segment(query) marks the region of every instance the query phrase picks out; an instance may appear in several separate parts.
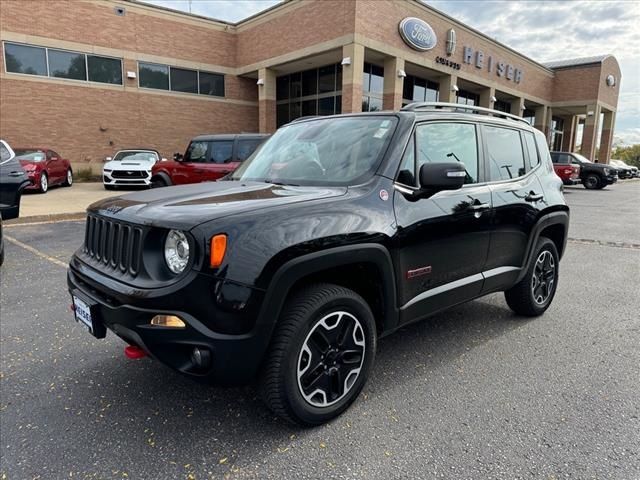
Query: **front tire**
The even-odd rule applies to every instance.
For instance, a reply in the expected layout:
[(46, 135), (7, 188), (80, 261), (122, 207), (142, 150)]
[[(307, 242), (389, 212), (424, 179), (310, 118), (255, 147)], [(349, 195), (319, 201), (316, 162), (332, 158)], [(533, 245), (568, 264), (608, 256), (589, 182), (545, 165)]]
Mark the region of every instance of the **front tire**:
[(49, 185), (48, 184), (48, 177), (46, 173), (42, 172), (40, 176), (40, 185), (39, 192), (43, 194), (47, 193)]
[(305, 426), (312, 426), (324, 423), (341, 414), (357, 398), (365, 383), (373, 364), (376, 348), (376, 330), (374, 317), (367, 303), (361, 296), (349, 289), (331, 284), (317, 284), (304, 288), (287, 301), (273, 336), (272, 342), (260, 378), (259, 389), (266, 404), (274, 413), (290, 422)]
[(596, 174), (590, 174), (585, 177), (585, 178), (583, 182), (584, 187), (587, 189), (597, 189), (602, 188), (601, 186), (603, 182), (602, 181), (600, 177)]
[(510, 308), (519, 315), (532, 316), (542, 315), (549, 307), (554, 297), (557, 288), (559, 273), (559, 256), (554, 242), (544, 236), (539, 238), (534, 255), (525, 275), (520, 282), (505, 292), (505, 298)]

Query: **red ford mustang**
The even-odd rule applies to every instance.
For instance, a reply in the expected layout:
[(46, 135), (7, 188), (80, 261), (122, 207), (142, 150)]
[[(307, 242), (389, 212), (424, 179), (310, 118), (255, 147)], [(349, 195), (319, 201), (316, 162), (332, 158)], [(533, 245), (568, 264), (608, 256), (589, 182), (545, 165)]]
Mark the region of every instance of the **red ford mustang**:
[(21, 165), (28, 174), (31, 184), (27, 189), (37, 190), (43, 193), (47, 192), (50, 186), (56, 185), (71, 186), (73, 182), (73, 172), (69, 160), (63, 158), (56, 152), (47, 148), (33, 147), (35, 148), (15, 148), (16, 159), (20, 161)]

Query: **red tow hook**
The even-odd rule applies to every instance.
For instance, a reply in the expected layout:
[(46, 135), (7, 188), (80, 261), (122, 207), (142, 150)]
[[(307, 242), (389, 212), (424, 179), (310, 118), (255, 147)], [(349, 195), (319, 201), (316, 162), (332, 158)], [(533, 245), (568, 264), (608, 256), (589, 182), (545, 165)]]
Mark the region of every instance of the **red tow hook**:
[(141, 348), (137, 346), (133, 345), (129, 345), (125, 347), (124, 352), (127, 358), (132, 359), (138, 359), (143, 358), (147, 356), (146, 352)]

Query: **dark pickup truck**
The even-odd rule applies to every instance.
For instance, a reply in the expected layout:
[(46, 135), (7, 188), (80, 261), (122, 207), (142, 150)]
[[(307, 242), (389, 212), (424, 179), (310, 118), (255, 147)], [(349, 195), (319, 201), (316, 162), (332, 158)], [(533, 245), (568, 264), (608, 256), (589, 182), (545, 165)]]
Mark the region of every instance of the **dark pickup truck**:
[(227, 384), (257, 381), (265, 403), (279, 416), (302, 425), (318, 425), (340, 414), (355, 400), (372, 372), (378, 339), (444, 309), (496, 291), (505, 291), (506, 304), (518, 315), (537, 316), (549, 309), (558, 285), (559, 261), (565, 249), (569, 219), (560, 179), (555, 175), (544, 135), (518, 117), (492, 110), (451, 104), (410, 104), (399, 112), (361, 113), (297, 120), (279, 129), (254, 155), (223, 181), (156, 189), (100, 201), (89, 207), (84, 243), (71, 259), (67, 278), (77, 321), (99, 339), (109, 330), (127, 342), (126, 352), (132, 358), (147, 355), (197, 380)]
[(580, 166), (580, 179), (583, 185), (587, 189), (602, 189), (609, 185), (616, 183), (618, 180), (618, 176), (616, 168), (606, 164), (600, 164), (591, 162), (585, 157), (577, 153), (565, 152), (550, 152), (554, 163), (570, 164)]

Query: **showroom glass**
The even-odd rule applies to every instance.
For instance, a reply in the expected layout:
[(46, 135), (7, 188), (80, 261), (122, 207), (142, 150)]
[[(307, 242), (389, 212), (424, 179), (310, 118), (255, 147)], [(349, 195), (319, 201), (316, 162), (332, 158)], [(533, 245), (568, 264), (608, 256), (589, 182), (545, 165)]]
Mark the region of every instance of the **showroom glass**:
[(403, 106), (413, 102), (437, 102), (439, 97), (439, 84), (435, 82), (411, 75), (407, 75), (404, 79), (403, 84)]
[(413, 177), (418, 179), (418, 173), (422, 165), (428, 163), (447, 163), (459, 161), (464, 164), (467, 174), (464, 183), (478, 183), (478, 151), (475, 125), (463, 123), (444, 123), (430, 123), (418, 125), (415, 131), (416, 153), (416, 170)]
[(496, 110), (506, 113), (511, 113), (511, 104), (508, 102), (500, 100), (496, 100), (493, 107), (495, 111)]
[(383, 107), (383, 94), (384, 72), (383, 67), (367, 63), (364, 63), (363, 72), (363, 83), (362, 112), (376, 111), (381, 111)]
[(280, 129), (269, 139), (245, 162), (232, 175), (232, 180), (257, 181), (295, 185), (316, 185), (339, 186), (355, 184), (364, 181), (374, 173), (394, 132), (397, 121), (395, 117), (381, 115), (365, 117), (337, 117), (326, 119), (318, 119), (290, 124)]
[(487, 148), (490, 177), (490, 181), (507, 180), (519, 177), (526, 173), (521, 139), (519, 130), (484, 125), (483, 129)]
[(283, 125), (302, 116), (329, 115), (341, 113), (342, 66), (338, 64), (333, 64), (321, 67), (280, 76), (276, 80), (276, 122), (278, 127)]
[(238, 161), (243, 161), (247, 159), (257, 148), (261, 144), (263, 140), (261, 139), (248, 139), (244, 140), (238, 140), (237, 151), (236, 156)]
[(224, 75), (206, 72), (198, 71), (199, 79), (199, 93), (202, 95), (207, 95), (225, 97)]
[(139, 62), (139, 83), (140, 87), (174, 91), (183, 93), (187, 93), (216, 96), (224, 96), (225, 92), (224, 87), (224, 75), (188, 69), (173, 67), (167, 65)]
[(530, 168), (536, 167), (540, 162), (539, 156), (535, 142), (534, 135), (529, 132), (523, 132), (523, 137), (525, 141), (529, 159), (529, 164)]
[(479, 105), (479, 95), (472, 92), (467, 91), (463, 90), (459, 90), (456, 95), (456, 103), (461, 104), (473, 106)]
[(169, 66), (164, 65), (145, 63), (139, 62), (139, 87), (169, 90)]
[(211, 153), (210, 154), (210, 162), (216, 163), (218, 164), (227, 163), (232, 160), (233, 142), (232, 140), (228, 141), (218, 141), (210, 142)]
[(206, 162), (206, 159), (208, 147), (208, 142), (204, 141), (195, 141), (191, 142), (185, 154), (183, 162)]
[(85, 58), (84, 54), (77, 53), (59, 50), (49, 49), (48, 53), (49, 69), (49, 74), (51, 77), (55, 77), (79, 80), (86, 80), (86, 71)]
[(78, 52), (17, 44), (4, 42), (7, 73), (20, 73), (60, 78), (122, 85), (122, 59), (87, 54)]
[(30, 149), (18, 149), (14, 151), (14, 152), (18, 160), (23, 160), (37, 162), (41, 162), (45, 160), (45, 155), (42, 151), (38, 150)]

